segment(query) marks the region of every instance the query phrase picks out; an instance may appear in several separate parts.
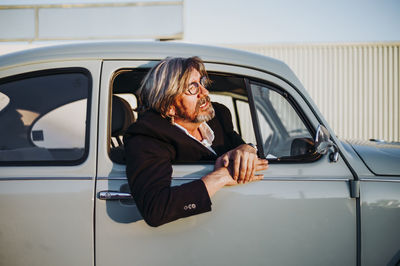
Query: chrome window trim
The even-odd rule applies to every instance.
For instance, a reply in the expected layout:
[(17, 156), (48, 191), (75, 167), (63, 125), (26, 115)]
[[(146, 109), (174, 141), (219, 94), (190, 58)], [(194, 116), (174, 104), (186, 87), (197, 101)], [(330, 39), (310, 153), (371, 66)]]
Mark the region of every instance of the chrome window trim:
[(1, 177), (0, 180), (0, 182), (5, 181), (45, 181), (49, 181), (58, 180), (56, 181), (63, 180), (92, 180), (96, 178), (94, 177), (31, 177), (33, 178), (25, 177), (4, 177), (6, 178)]
[(360, 181), (367, 182), (400, 182), (400, 177), (395, 177), (391, 178), (387, 177), (383, 177), (381, 178), (360, 178)]

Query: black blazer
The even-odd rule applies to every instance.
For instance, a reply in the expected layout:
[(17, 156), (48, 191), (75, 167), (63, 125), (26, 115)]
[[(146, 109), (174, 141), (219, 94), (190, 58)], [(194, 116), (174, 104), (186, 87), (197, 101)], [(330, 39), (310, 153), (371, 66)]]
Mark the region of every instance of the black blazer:
[[(169, 122), (158, 113), (154, 111), (147, 111), (139, 116), (139, 120), (129, 127), (124, 137), (127, 167), (126, 172), (131, 191), (138, 208), (146, 222), (152, 226), (158, 226), (177, 219), (201, 213), (211, 211), (211, 202), (204, 184), (200, 179), (178, 186), (171, 187), (172, 173), (172, 164), (182, 162), (197, 162), (201, 160), (214, 160), (218, 157), (197, 141), (193, 139), (180, 129)], [(216, 115), (208, 124), (214, 132), (215, 137), (212, 147), (218, 156), (244, 143), (240, 136), (234, 131), (230, 112), (224, 105), (213, 103)]]

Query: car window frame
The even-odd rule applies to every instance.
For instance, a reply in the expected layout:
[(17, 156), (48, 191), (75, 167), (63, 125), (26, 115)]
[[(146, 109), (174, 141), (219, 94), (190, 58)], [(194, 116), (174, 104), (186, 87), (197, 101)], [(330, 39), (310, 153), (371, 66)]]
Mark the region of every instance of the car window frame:
[[(266, 159), (264, 151), (263, 143), (261, 135), (261, 131), (259, 127), (259, 121), (253, 95), (252, 84), (264, 87), (277, 93), (287, 100), (287, 101), (296, 113), (313, 138), (315, 136), (316, 132), (310, 121), (307, 118), (293, 96), (282, 88), (276, 85), (271, 83), (264, 80), (256, 79), (249, 77), (245, 77), (246, 90), (249, 96), (249, 103), (252, 117), (253, 121), (253, 125), (256, 137), (258, 149), (258, 156), (261, 158)], [(322, 155), (315, 152), (311, 153), (294, 156), (286, 156), (275, 159), (268, 159), (269, 163), (273, 164), (282, 163), (310, 163), (320, 159)], [(281, 127), (286, 131), (286, 129), (278, 115), (275, 113), (277, 117)]]
[[(314, 137), (315, 131), (311, 123), (306, 116), (301, 110), (300, 106), (291, 95), (292, 94), (286, 92), (285, 89), (265, 80), (259, 79), (242, 74), (219, 71), (212, 70), (208, 71), (209, 75), (232, 76), (238, 78), (243, 79), (246, 93), (243, 97), (247, 97), (247, 101), (237, 98), (232, 97), (234, 110), (232, 117), (236, 117), (236, 125), (240, 135), (241, 135), (240, 120), (236, 103), (237, 99), (249, 104), (249, 108), (251, 113), (253, 128), (258, 148), (259, 149), (258, 154), (260, 158), (265, 158), (260, 131), (258, 117), (257, 115), (252, 93), (251, 84), (262, 86), (274, 91), (286, 99), (310, 133), (311, 137)], [(294, 156), (287, 156), (274, 159), (268, 159), (270, 163), (274, 164), (279, 163), (309, 163), (323, 157), (315, 152), (313, 153), (305, 154)], [(126, 71), (137, 71), (141, 72), (145, 69), (148, 70), (151, 68), (143, 67), (121, 67), (114, 72), (110, 81), (110, 87), (113, 88), (113, 82), (118, 75)], [(193, 162), (187, 161), (189, 162), (174, 162), (173, 165), (213, 164), (216, 162), (210, 161)], [(288, 134), (278, 115), (276, 113), (277, 119), (281, 124), (280, 127)], [(111, 89), (111, 95), (114, 94), (113, 89)], [(111, 150), (108, 147), (108, 156)], [(110, 141), (111, 137), (107, 140)], [(214, 91), (210, 91), (212, 94)], [(107, 146), (110, 146), (108, 142)], [(216, 91), (218, 95), (218, 91)]]
[[(156, 65), (159, 59), (150, 59), (124, 60), (103, 60), (100, 76), (98, 83), (99, 87), (98, 102), (92, 104), (98, 108), (97, 126), (98, 130), (96, 151), (97, 155), (96, 160), (96, 180), (121, 180), (126, 183), (126, 165), (113, 162), (108, 155), (108, 135), (110, 111), (110, 102), (112, 91), (110, 82), (115, 72), (120, 69), (148, 68)], [(270, 72), (267, 70), (244, 65), (231, 64), (224, 62), (209, 61), (205, 60), (205, 66), (208, 73), (212, 72), (217, 73), (229, 73), (233, 75), (238, 75), (246, 77), (252, 80), (258, 80), (280, 88), (293, 97), (306, 118), (310, 123), (311, 127), (316, 130), (318, 126), (322, 124), (329, 128), (324, 118), (313, 102), (311, 98), (300, 82), (294, 84), (283, 77)], [(325, 180), (330, 179), (337, 180), (341, 180), (344, 178), (333, 178), (331, 174), (324, 170), (328, 167), (331, 171), (344, 176), (348, 174), (343, 167), (345, 160), (340, 160), (335, 164), (329, 164), (323, 155), (322, 158), (311, 163), (291, 163), (280, 162), (275, 164), (266, 171), (259, 172), (264, 174), (264, 180), (285, 180), (294, 178), (297, 180)], [(210, 173), (214, 168), (214, 162), (208, 162), (202, 161), (195, 164), (191, 163), (181, 164), (172, 164), (172, 180), (195, 180)], [(334, 141), (339, 142), (334, 134), (331, 136)], [(291, 75), (288, 69), (288, 75)], [(348, 179), (347, 175), (344, 179)]]
[[(75, 166), (80, 165), (88, 159), (90, 146), (90, 134), (91, 116), (92, 104), (93, 82), (93, 78), (91, 72), (87, 69), (83, 67), (58, 67), (54, 68), (50, 68), (32, 71), (17, 74), (1, 78), (0, 79), (0, 86), (3, 84), (30, 78), (53, 75), (62, 74), (72, 74), (77, 73), (82, 74), (87, 77), (88, 84), (87, 85), (87, 96), (85, 134), (85, 144), (82, 156), (78, 159), (72, 160), (41, 160), (11, 161), (0, 161), (0, 166), (71, 166)], [(37, 121), (49, 112), (42, 114), (35, 119)], [(35, 123), (31, 124), (30, 128), (32, 128)]]

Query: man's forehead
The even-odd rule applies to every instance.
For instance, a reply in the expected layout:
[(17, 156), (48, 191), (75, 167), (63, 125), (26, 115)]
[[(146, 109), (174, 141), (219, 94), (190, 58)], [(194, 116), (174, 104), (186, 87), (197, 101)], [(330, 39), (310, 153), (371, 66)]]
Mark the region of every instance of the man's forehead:
[(194, 80), (200, 79), (201, 75), (199, 71), (198, 70), (193, 68), (189, 73), (189, 82), (190, 82)]

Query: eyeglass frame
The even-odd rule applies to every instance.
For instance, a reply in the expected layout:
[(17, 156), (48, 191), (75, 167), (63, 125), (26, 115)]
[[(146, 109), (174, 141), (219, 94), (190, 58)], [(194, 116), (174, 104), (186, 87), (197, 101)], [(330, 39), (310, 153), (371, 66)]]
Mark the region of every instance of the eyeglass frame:
[[(207, 86), (209, 82), (207, 76), (203, 76), (200, 78), (200, 82), (192, 82), (185, 91), (186, 94), (191, 95), (197, 95), (200, 91), (200, 86), (204, 87), (202, 88), (207, 88)], [(194, 92), (193, 90), (194, 87)]]

